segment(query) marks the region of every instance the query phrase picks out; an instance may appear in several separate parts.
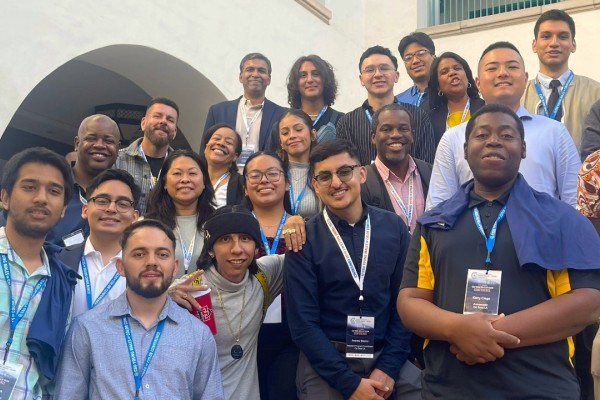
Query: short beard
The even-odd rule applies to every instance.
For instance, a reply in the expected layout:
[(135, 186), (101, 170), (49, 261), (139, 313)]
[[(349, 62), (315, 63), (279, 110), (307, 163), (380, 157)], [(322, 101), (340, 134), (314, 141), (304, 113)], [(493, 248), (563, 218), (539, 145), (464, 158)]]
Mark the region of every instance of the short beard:
[(12, 224), (14, 230), (22, 236), (37, 239), (44, 239), (50, 231), (52, 227), (48, 228), (39, 228), (25, 225), (13, 219)]
[(140, 284), (140, 278), (136, 278), (126, 275), (126, 279), (127, 287), (135, 293), (140, 296), (147, 299), (151, 299), (159, 297), (167, 291), (171, 284), (173, 280), (173, 276), (167, 277), (163, 277), (162, 283), (158, 286), (153, 285), (144, 287)]
[(169, 145), (174, 138), (173, 136), (172, 138), (171, 133), (167, 134), (167, 138), (159, 137), (153, 134), (152, 129), (149, 128), (147, 132), (145, 132), (145, 137), (155, 146), (159, 148), (161, 148)]

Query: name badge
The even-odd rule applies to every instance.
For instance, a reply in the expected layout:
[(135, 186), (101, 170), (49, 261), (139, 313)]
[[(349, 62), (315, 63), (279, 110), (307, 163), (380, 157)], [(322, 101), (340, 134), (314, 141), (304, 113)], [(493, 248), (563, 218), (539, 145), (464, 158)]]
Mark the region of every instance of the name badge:
[(494, 315), (498, 315), (502, 271), (494, 270), (468, 269), (463, 314), (468, 314), (481, 313)]
[(346, 358), (374, 358), (374, 317), (358, 316), (347, 316), (347, 322), (346, 345)]
[(251, 144), (247, 144), (245, 145), (244, 145), (240, 154), (238, 157), (237, 162), (238, 167), (243, 167), (246, 163), (248, 159), (252, 154), (256, 152), (255, 145)]
[(84, 242), (85, 240), (83, 233), (84, 232), (80, 229), (66, 235), (62, 238), (65, 247), (68, 247), (72, 246), (77, 245)]
[(0, 363), (0, 400), (9, 400), (11, 397), (19, 377), (22, 371), (23, 365), (6, 362), (5, 364)]

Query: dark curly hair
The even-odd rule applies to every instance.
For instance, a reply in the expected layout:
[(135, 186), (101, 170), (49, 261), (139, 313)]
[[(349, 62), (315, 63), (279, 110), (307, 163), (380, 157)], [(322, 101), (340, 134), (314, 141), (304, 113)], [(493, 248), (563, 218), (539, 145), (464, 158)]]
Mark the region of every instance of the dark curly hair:
[(300, 68), (304, 62), (311, 62), (314, 66), (316, 70), (320, 75), (322, 79), (323, 91), (323, 98), (325, 105), (330, 106), (334, 104), (338, 91), (338, 84), (334, 74), (333, 67), (326, 61), (317, 55), (300, 56), (294, 63), (287, 78), (288, 102), (291, 107), (297, 109), (301, 108), (301, 99), (300, 92), (298, 88), (298, 83), (300, 76)]

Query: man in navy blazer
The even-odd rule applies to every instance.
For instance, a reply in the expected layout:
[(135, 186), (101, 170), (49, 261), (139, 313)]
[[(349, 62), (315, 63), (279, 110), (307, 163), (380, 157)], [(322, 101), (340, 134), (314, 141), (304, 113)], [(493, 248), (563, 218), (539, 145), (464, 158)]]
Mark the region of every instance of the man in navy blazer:
[[(259, 53), (250, 53), (243, 58), (240, 64), (240, 71), (239, 80), (244, 89), (244, 94), (237, 99), (229, 101), (225, 101), (211, 106), (206, 119), (204, 133), (212, 126), (217, 123), (226, 123), (236, 127), (236, 130), (242, 139), (243, 148), (242, 153), (237, 163), (243, 165), (248, 156), (254, 152), (264, 150), (269, 138), (272, 128), (285, 109), (265, 98), (265, 92), (271, 81), (271, 64), (268, 58)], [(201, 155), (206, 142), (203, 134), (200, 150)]]

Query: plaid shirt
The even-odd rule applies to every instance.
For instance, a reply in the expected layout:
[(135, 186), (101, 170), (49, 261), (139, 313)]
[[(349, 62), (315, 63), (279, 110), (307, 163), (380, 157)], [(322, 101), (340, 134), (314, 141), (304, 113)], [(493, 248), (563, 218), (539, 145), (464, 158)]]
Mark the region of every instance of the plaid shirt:
[[(139, 138), (133, 142), (127, 147), (119, 150), (118, 156), (114, 167), (117, 168), (122, 169), (130, 173), (141, 190), (141, 194), (139, 203), (137, 206), (140, 216), (145, 215), (148, 194), (154, 185), (153, 177), (150, 166), (147, 161), (141, 149), (140, 145), (143, 138)], [(166, 155), (173, 150), (170, 146)]]
[[(10, 334), (10, 301), (9, 290), (11, 290), (17, 311), (21, 308), (25, 301), (30, 298), (35, 286), (43, 276), (50, 276), (48, 259), (45, 251), (41, 249), (43, 264), (30, 275), (19, 256), (10, 249), (4, 227), (0, 227), (0, 255), (6, 255), (10, 266), (12, 285), (9, 289), (4, 274), (0, 274), (0, 353), (3, 358), (5, 354), (5, 345)], [(23, 366), (22, 372), (18, 379), (11, 399), (41, 399), (43, 395), (47, 395), (45, 386), (48, 383), (44, 377), (40, 375), (36, 364), (30, 355), (26, 342), (26, 337), (31, 323), (41, 299), (43, 291), (42, 289), (30, 302), (29, 307), (21, 320), (17, 325), (7, 361), (14, 364), (19, 364)]]

